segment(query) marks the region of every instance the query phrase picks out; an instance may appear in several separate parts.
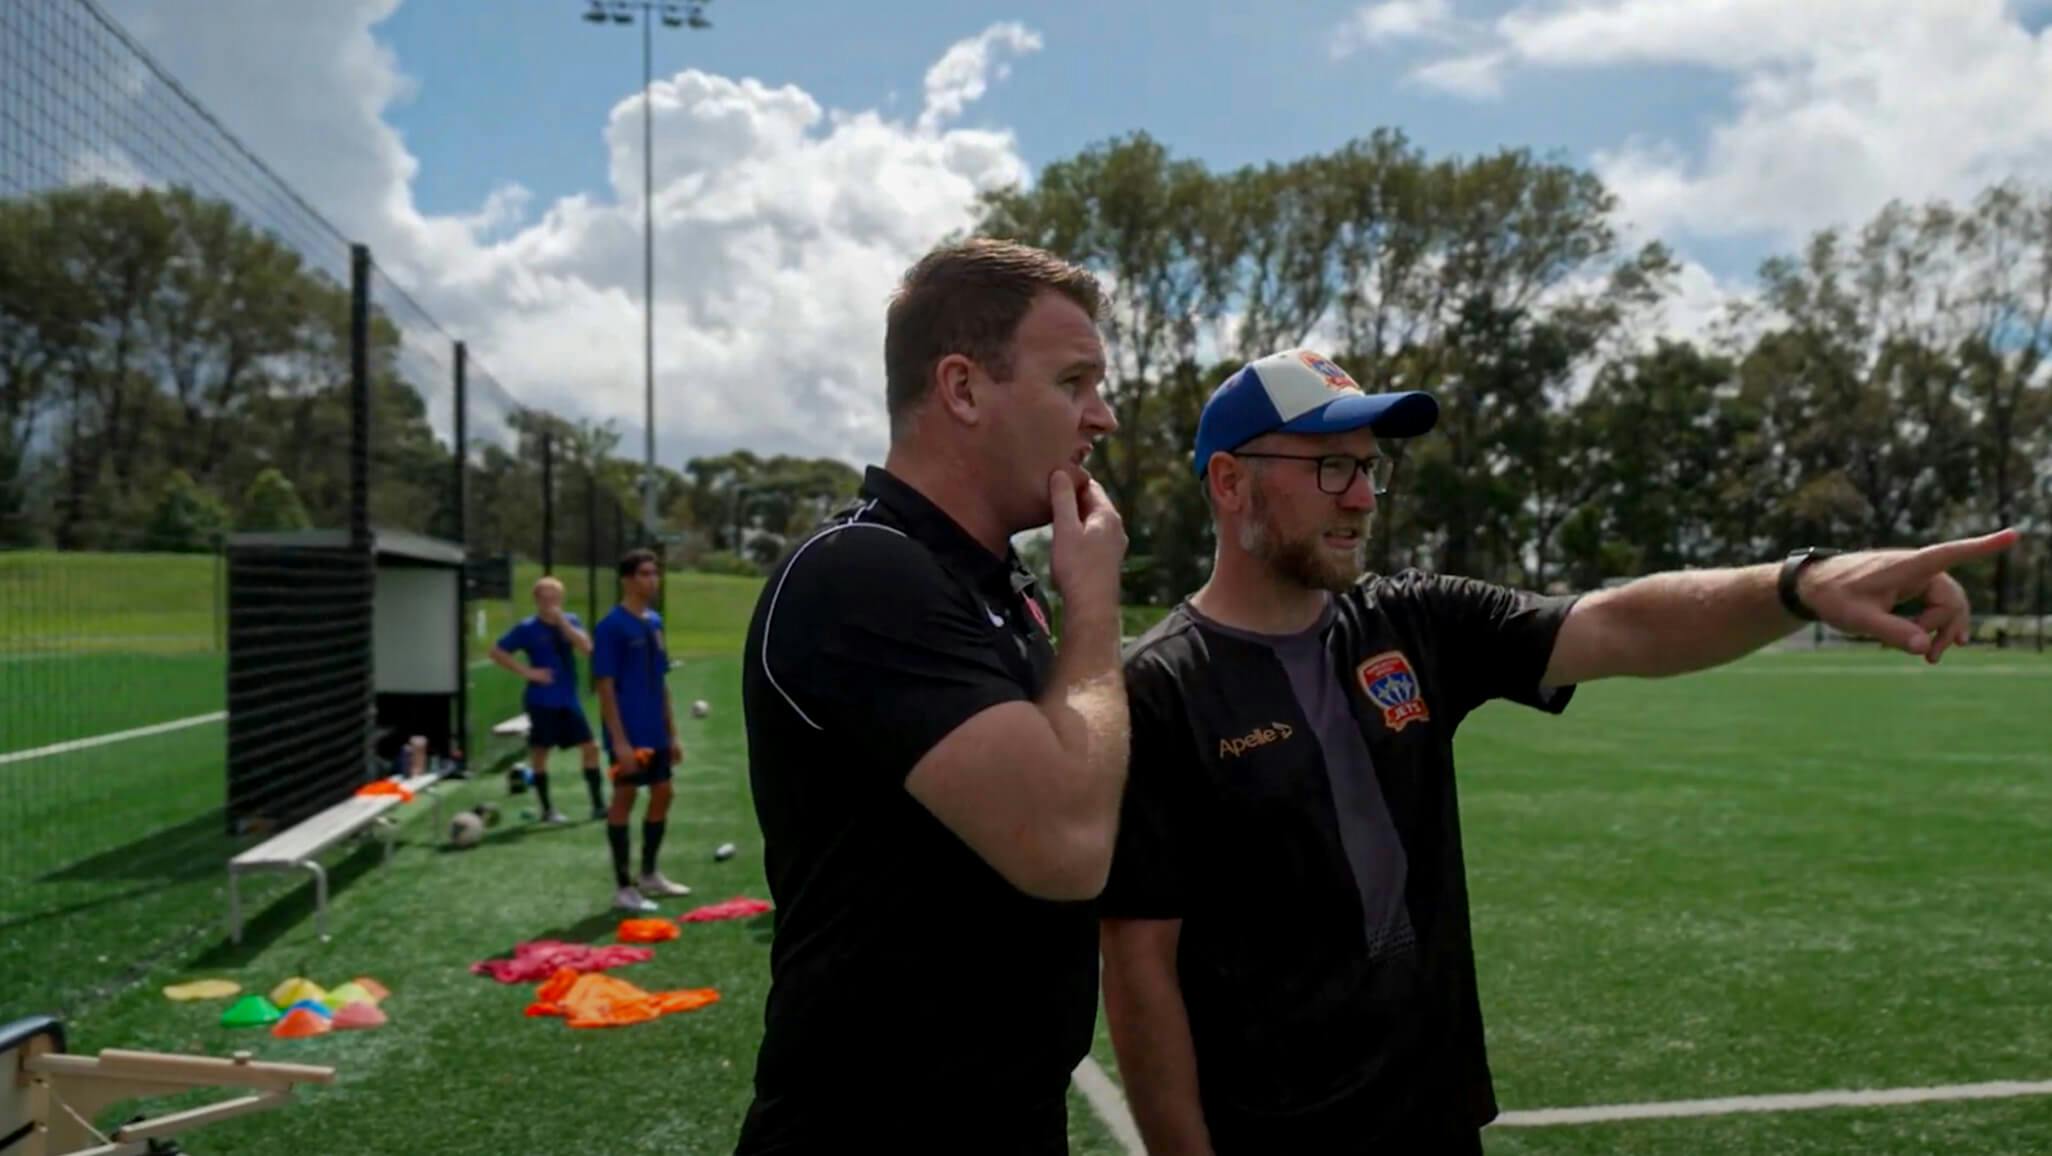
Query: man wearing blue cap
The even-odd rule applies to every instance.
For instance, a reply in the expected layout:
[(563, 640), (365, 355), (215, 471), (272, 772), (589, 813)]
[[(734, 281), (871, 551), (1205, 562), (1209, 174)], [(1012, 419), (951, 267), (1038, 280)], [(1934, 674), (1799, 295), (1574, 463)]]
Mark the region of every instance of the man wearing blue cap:
[[(1504, 699), (1558, 715), (1579, 683), (1600, 677), (1675, 675), (1735, 660), (1817, 617), (1935, 660), (1969, 628), (1968, 602), (1945, 568), (2010, 547), (2013, 531), (1924, 548), (1844, 554), (1802, 549), (1778, 565), (1655, 575), (1587, 596), (1546, 596), (1420, 571), (1362, 577), (1366, 534), (1391, 474), (1382, 439), (1424, 436), (1437, 423), (1438, 403), (1426, 393), (1367, 394), (1325, 356), (1298, 348), (1255, 360), (1218, 387), (1201, 415), (1194, 461), (1218, 529), (1215, 565), (1208, 582), (1126, 651), (1131, 747), (1128, 784), (1110, 882), (1101, 897), (1104, 1000), (1124, 1083), (1151, 1153), (1481, 1153), (1480, 1129), (1497, 1115), (1477, 993), (1452, 757), (1455, 727), (1485, 701)], [(1913, 597), (1927, 608), (1913, 621), (1891, 611)]]

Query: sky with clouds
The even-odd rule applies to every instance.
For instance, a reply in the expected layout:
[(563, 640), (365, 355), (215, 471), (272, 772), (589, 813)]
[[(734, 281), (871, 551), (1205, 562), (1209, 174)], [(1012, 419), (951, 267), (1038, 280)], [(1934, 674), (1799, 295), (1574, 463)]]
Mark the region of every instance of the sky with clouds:
[[(1312, 153), (1393, 125), (1434, 155), (1522, 147), (1591, 167), (1621, 196), (1627, 235), (1667, 240), (1689, 263), (1672, 325), (1700, 327), (1720, 294), (1744, 291), (1761, 259), (1828, 225), (1859, 223), (1890, 199), (1966, 198), (2006, 177), (2052, 182), (2052, 0), (1314, 0), (1260, 6), (1216, 0), (1130, 0), (1117, 4), (918, 0), (859, 6), (816, 0), (716, 0), (711, 30), (655, 29), (653, 100), (658, 452), (665, 462), (741, 447), (875, 461), (885, 449), (881, 355), (883, 304), (899, 272), (938, 237), (969, 224), (975, 196), (1115, 134), (1146, 128), (1177, 153), (1221, 168)], [(521, 400), (578, 416), (614, 420), (638, 449), (642, 406), (642, 137), (640, 28), (583, 22), (584, 0), (319, 0), (100, 0), (103, 7), (219, 119), (347, 235), (358, 239)]]

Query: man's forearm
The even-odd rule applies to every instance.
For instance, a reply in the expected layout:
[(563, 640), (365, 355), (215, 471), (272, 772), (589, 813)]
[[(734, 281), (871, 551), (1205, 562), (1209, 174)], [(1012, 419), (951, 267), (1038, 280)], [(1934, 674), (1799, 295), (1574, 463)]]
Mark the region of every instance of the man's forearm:
[(1129, 717), (1120, 658), (1119, 616), (1116, 604), (1104, 609), (1073, 609), (1065, 617), (1061, 648), (1049, 682), (1039, 701), (1060, 745), (1081, 771), (1066, 793), (1076, 815), (1093, 819), (1114, 818), (1124, 789), (1129, 742)]
[(633, 748), (628, 742), (618, 708), (616, 695), (610, 679), (601, 679), (598, 688), (602, 720), (612, 741), (615, 759), (625, 759), (631, 756)]
[(1106, 952), (1103, 991), (1107, 1018), (1125, 1091), (1150, 1156), (1210, 1156), (1211, 1147), (1202, 1109), (1194, 1045), (1173, 960), (1161, 961), (1131, 949)]
[(1658, 573), (1587, 597), (1590, 607), (1611, 618), (1609, 636), (1617, 640), (1619, 673), (1648, 677), (1672, 676), (1713, 667), (1739, 659), (1791, 633), (1802, 624), (1784, 608), (1777, 593), (1778, 563), (1751, 567)]

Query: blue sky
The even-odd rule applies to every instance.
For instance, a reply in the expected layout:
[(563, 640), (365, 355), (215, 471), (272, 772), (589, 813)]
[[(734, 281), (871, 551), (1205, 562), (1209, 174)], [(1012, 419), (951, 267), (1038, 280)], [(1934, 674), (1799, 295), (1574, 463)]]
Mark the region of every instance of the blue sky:
[[(1012, 130), (1021, 156), (1036, 168), (1111, 136), (1144, 128), (1180, 154), (1221, 169), (1325, 151), (1382, 126), (1398, 127), (1428, 152), (1470, 154), (1511, 146), (1587, 164), (1591, 151), (1642, 136), (1669, 141), (1690, 152), (1700, 147), (1713, 121), (1731, 111), (1730, 80), (1705, 67), (1650, 65), (1554, 74), (1513, 85), (1504, 99), (1476, 103), (1408, 80), (1402, 46), (1332, 60), (1334, 33), (1363, 5), (1336, 0), (1304, 0), (1260, 6), (1220, 0), (1022, 5), (1004, 0), (902, 0), (887, 6), (807, 0), (714, 0), (712, 30), (656, 29), (652, 54), (657, 77), (690, 67), (804, 89), (828, 109), (875, 109), (907, 119), (918, 115), (922, 75), (949, 45), (1001, 20), (1023, 19), (1045, 42), (969, 110), (963, 124)], [(606, 159), (599, 128), (612, 105), (640, 85), (640, 28), (584, 22), (582, 0), (525, 0), (497, 5), (411, 0), (375, 29), (417, 88), (386, 115), (423, 162), (413, 190), (424, 212), (469, 212), (496, 186), (515, 181), (544, 201), (604, 185)], [(1748, 274), (1768, 247), (1765, 239), (1695, 237), (1689, 249), (1720, 275)], [(1461, 17), (1485, 22), (1513, 7), (1501, 2), (1459, 6)]]
[[(973, 222), (976, 194), (1111, 137), (1141, 129), (1216, 169), (1325, 151), (1389, 125), (1436, 157), (1516, 147), (1590, 168), (1617, 194), (1627, 239), (1667, 241), (1684, 265), (1650, 332), (1698, 336), (1751, 285), (1760, 261), (1829, 226), (1859, 226), (1890, 200), (1964, 202), (1997, 178), (2052, 187), (2052, 0), (1143, 0), (894, 0), (713, 0), (711, 31), (656, 31), (656, 441), (665, 461), (738, 447), (875, 461), (887, 443), (881, 384), (882, 306), (898, 274), (939, 237)], [(582, 21), (583, 0), (100, 0), (197, 98), (345, 234), (363, 242), (516, 398), (563, 413), (613, 422), (633, 445), (642, 429), (640, 112), (639, 28)]]

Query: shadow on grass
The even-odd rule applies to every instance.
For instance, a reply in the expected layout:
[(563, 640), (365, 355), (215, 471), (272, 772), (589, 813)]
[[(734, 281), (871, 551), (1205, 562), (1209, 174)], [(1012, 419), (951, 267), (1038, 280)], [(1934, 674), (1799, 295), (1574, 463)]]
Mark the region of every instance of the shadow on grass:
[(178, 881), (221, 872), (226, 862), (246, 842), (226, 836), (223, 810), (217, 808), (179, 824), (147, 834), (122, 845), (56, 869), (40, 877), (37, 882)]
[(45, 910), (17, 917), (0, 922), (0, 936), (47, 921), (139, 899), (193, 882), (192, 878), (170, 878)]
[[(243, 878), (245, 913), (255, 912), (244, 921), (242, 943), (233, 943), (225, 936), (192, 960), (190, 967), (204, 969), (246, 966), (288, 932), (314, 919), (315, 882), (303, 872), (292, 872), (300, 880), (290, 890), (259, 910), (250, 903), (252, 877)], [(338, 899), (360, 878), (381, 868), (385, 851), (375, 839), (362, 842), (327, 868), (328, 900), (331, 933)]]
[[(49, 871), (33, 880), (35, 884), (135, 884), (0, 922), (0, 933), (10, 933), (45, 921), (113, 907), (202, 881), (218, 882), (223, 876), (227, 860), (239, 849), (239, 842), (223, 834), (222, 810), (216, 809), (179, 824), (147, 834), (122, 845)], [(120, 915), (111, 912), (105, 917), (119, 919)]]
[[(500, 826), (488, 830), (477, 843), (467, 847), (457, 847), (446, 839), (446, 833), (438, 833), (434, 841), (435, 851), (442, 854), (462, 854), (515, 844), (531, 837), (588, 829), (599, 829), (601, 825), (590, 822), (562, 824), (546, 824), (517, 818), (509, 821), (502, 819)], [(408, 840), (412, 845), (423, 845), (428, 840)]]
[(584, 918), (574, 923), (540, 932), (532, 937), (537, 940), (552, 940), (589, 945), (616, 932), (619, 923), (632, 916), (622, 912), (605, 911)]

